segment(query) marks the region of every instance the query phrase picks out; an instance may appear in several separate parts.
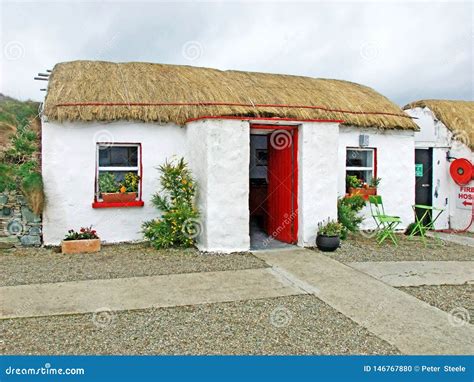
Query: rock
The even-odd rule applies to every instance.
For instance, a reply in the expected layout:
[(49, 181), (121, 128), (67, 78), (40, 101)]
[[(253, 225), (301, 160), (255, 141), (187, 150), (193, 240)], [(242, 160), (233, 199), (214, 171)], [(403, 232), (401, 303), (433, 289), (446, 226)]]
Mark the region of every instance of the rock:
[(41, 245), (41, 240), (39, 236), (33, 235), (25, 235), (27, 236), (22, 236), (20, 239), (21, 244), (24, 246), (37, 246)]
[(0, 196), (0, 205), (4, 205), (8, 203), (8, 195), (3, 194), (1, 195)]
[(41, 233), (41, 227), (37, 226), (34, 226), (30, 228), (28, 233), (30, 234), (28, 235), (40, 235)]
[(29, 223), (38, 223), (41, 221), (40, 217), (39, 217), (32, 212), (27, 206), (22, 206), (21, 209), (22, 214), (22, 218), (28, 222)]

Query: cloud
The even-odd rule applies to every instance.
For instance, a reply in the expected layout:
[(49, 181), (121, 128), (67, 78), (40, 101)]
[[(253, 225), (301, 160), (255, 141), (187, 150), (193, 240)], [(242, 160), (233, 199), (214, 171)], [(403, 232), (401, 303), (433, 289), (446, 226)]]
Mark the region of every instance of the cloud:
[(445, 3), (421, 2), (411, 3), (343, 2), (285, 3), (210, 3), (114, 2), (34, 3), (8, 2), (2, 4), (1, 32), (2, 61), (0, 91), (19, 98), (41, 99), (45, 95), (37, 90), (45, 85), (32, 79), (37, 72), (52, 68), (56, 62), (80, 59), (123, 61), (144, 61), (301, 75), (349, 80), (370, 86), (400, 104), (422, 98), (473, 99), (473, 60), (472, 3)]

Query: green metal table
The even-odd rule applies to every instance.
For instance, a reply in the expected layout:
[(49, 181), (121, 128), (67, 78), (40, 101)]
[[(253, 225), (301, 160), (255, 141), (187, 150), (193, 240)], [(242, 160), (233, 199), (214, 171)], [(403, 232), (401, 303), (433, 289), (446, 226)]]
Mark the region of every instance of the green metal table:
[[(427, 244), (426, 239), (426, 231), (436, 228), (434, 226), (437, 220), (444, 211), (444, 209), (437, 208), (432, 206), (422, 205), (412, 205), (415, 215), (415, 226), (409, 236), (411, 238), (419, 233), (426, 247)], [(421, 219), (416, 212), (417, 209), (424, 210), (423, 215), (422, 213)], [(431, 212), (431, 218), (428, 223), (424, 223), (426, 219)], [(439, 237), (434, 233), (435, 238), (440, 241)]]

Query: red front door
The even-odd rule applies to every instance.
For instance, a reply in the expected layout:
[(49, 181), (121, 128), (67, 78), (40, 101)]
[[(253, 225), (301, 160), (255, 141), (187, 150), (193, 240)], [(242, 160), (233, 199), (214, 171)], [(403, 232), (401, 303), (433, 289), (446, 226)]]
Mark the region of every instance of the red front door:
[(268, 196), (267, 200), (268, 220), (267, 233), (276, 239), (288, 243), (297, 243), (297, 224), (298, 220), (297, 207), (297, 161), (298, 131), (296, 127), (290, 126), (283, 127), (279, 126), (279, 130), (274, 131), (268, 135)]

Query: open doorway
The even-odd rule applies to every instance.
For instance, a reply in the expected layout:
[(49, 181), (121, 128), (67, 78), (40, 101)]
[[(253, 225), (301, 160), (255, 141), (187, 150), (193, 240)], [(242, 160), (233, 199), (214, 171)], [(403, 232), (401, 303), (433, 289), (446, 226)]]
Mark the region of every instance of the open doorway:
[(261, 249), (284, 248), (296, 243), (298, 231), (297, 192), (297, 144), (297, 126), (252, 125), (250, 139), (249, 197), (251, 249)]

